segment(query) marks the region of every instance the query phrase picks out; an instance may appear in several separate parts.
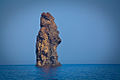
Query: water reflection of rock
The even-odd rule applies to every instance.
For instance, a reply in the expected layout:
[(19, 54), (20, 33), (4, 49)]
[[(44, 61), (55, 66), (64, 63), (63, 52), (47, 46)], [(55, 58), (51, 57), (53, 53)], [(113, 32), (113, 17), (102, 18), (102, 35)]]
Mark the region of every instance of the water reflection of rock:
[(57, 68), (36, 68), (36, 73), (35, 74), (39, 75), (34, 79), (37, 80), (58, 80), (57, 77)]

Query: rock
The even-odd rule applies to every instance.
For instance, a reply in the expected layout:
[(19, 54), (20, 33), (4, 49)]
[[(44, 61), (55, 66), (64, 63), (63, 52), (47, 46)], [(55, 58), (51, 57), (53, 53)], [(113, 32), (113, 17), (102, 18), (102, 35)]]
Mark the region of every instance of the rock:
[(49, 67), (47, 66), (52, 67), (58, 66), (62, 65), (58, 62), (58, 57), (56, 49), (57, 47), (61, 42), (61, 40), (59, 36), (59, 30), (58, 32), (57, 27), (54, 21), (54, 18), (50, 13), (46, 12), (48, 13), (43, 13), (41, 14), (40, 23), (41, 28), (39, 32), (38, 32), (36, 44), (36, 65), (40, 67)]

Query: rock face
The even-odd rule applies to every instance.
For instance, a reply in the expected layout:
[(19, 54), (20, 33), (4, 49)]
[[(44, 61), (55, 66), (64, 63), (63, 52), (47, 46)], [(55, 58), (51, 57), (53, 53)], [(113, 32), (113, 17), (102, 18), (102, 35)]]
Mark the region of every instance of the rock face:
[(51, 66), (49, 67), (54, 66), (58, 66), (62, 65), (58, 62), (58, 56), (56, 50), (57, 46), (61, 43), (61, 40), (59, 36), (59, 30), (58, 32), (57, 27), (54, 21), (54, 18), (50, 13), (46, 12), (48, 13), (43, 13), (41, 14), (40, 23), (41, 28), (39, 32), (38, 32), (36, 44), (36, 65), (42, 67), (44, 67)]

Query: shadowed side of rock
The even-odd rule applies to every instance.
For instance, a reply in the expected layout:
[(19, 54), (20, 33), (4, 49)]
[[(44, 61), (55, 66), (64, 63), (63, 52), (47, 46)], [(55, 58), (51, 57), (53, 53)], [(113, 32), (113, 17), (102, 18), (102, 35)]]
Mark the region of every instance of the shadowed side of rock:
[(59, 30), (58, 32), (57, 27), (54, 21), (54, 17), (49, 13), (42, 13), (41, 16), (40, 20), (40, 24), (41, 28), (39, 32), (38, 32), (36, 44), (36, 65), (42, 67), (49, 67), (47, 66), (52, 67), (58, 66), (62, 65), (58, 62), (58, 57), (56, 49), (57, 47), (61, 42), (61, 40), (59, 36)]

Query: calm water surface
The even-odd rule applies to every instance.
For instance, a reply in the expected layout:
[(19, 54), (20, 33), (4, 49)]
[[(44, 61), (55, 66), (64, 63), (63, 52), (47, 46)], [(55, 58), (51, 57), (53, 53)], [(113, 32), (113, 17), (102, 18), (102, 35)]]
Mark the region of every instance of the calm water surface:
[(93, 64), (94, 65), (90, 64), (64, 64), (60, 67), (45, 69), (47, 68), (39, 68), (33, 65), (22, 65), (16, 66), (18, 65), (6, 66), (4, 65), (0, 66), (0, 80), (120, 80), (120, 65), (99, 65), (101, 64), (97, 65)]

